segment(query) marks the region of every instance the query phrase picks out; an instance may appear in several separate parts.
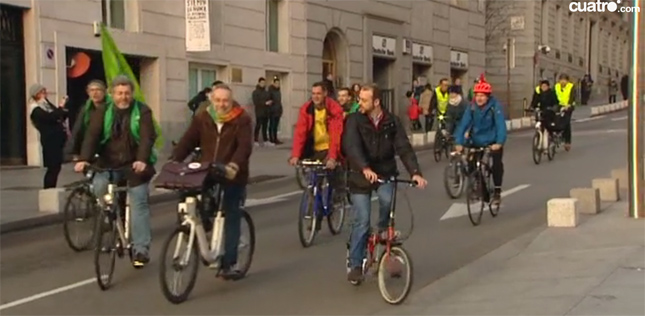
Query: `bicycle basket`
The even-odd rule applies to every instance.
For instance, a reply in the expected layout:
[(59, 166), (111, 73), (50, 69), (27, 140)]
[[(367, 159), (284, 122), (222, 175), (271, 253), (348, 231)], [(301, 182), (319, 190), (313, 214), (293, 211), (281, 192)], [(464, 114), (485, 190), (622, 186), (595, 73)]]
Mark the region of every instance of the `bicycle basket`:
[(155, 187), (172, 190), (176, 190), (197, 189), (202, 187), (205, 180), (209, 173), (209, 165), (195, 162), (187, 163), (183, 163), (169, 162), (164, 165), (159, 175), (155, 180)]

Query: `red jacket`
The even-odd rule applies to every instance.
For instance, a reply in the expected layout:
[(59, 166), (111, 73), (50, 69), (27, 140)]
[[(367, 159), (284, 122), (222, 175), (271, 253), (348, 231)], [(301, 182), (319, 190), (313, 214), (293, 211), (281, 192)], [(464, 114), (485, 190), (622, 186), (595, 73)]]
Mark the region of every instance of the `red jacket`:
[(419, 119), (419, 117), (422, 111), (417, 102), (416, 99), (412, 99), (410, 104), (408, 108), (408, 116), (410, 120), (415, 120)]
[[(300, 110), (294, 132), (291, 157), (305, 158), (311, 156), (314, 151), (313, 126), (314, 128), (315, 115), (313, 102), (311, 100), (304, 103)], [(339, 103), (326, 96), (327, 122), (327, 128), (330, 138), (330, 142), (328, 158), (338, 160), (340, 159), (340, 145), (344, 119), (343, 110)]]

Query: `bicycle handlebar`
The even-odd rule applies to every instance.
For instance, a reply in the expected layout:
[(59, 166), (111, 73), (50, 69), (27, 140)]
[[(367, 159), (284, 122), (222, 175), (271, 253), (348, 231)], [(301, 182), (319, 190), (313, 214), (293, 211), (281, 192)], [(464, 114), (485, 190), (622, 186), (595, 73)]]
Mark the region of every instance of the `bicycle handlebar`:
[(117, 168), (102, 168), (95, 165), (87, 165), (83, 171), (83, 172), (87, 174), (89, 172), (109, 172), (107, 173), (125, 171), (130, 169), (131, 171), (132, 167), (130, 165)]
[(412, 180), (402, 179), (394, 177), (390, 177), (388, 178), (379, 178), (378, 177), (377, 182), (382, 184), (391, 183), (401, 183), (406, 184), (410, 186), (415, 187), (418, 185), (418, 181)]

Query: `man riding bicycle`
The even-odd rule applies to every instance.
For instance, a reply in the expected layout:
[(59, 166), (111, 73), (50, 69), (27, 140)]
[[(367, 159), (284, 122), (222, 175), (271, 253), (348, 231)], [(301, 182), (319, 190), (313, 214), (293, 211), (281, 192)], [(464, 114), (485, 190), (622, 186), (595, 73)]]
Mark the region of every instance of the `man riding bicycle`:
[(358, 111), (360, 106), (357, 102), (353, 100), (350, 88), (346, 87), (338, 89), (338, 102), (342, 108), (344, 112), (344, 117), (350, 114)]
[[(79, 159), (74, 168), (76, 172), (83, 172), (98, 150), (99, 156), (97, 164), (100, 168), (118, 169), (130, 166), (132, 170), (114, 173), (116, 183), (124, 178), (128, 183), (128, 194), (132, 211), (132, 234), (133, 250), (132, 263), (136, 268), (143, 267), (149, 260), (149, 250), (151, 239), (149, 196), (149, 182), (155, 174), (154, 165), (157, 158), (153, 151), (153, 147), (156, 137), (151, 109), (145, 104), (133, 99), (134, 83), (125, 76), (117, 76), (111, 84), (112, 98), (105, 106), (104, 110), (94, 112), (90, 120), (87, 132), (84, 138)], [(107, 192), (110, 176), (108, 172), (99, 172), (94, 176), (93, 181), (94, 194), (98, 197), (104, 196)]]
[[(449, 94), (448, 90), (449, 86), (449, 80), (446, 78), (442, 78), (439, 83), (439, 84), (435, 89), (434, 93), (430, 102), (430, 111), (436, 120), (441, 115), (445, 115), (448, 107), (449, 98)], [(432, 128), (432, 124), (429, 129), (430, 131)], [(461, 90), (458, 91), (461, 93)]]
[(104, 83), (99, 80), (91, 80), (87, 86), (86, 91), (89, 97), (85, 103), (80, 109), (71, 132), (71, 138), (69, 139), (65, 149), (66, 154), (70, 154), (73, 156), (73, 160), (77, 160), (80, 153), (84, 138), (89, 126), (90, 119), (96, 110), (103, 110), (106, 102), (106, 88)]
[(558, 106), (559, 102), (555, 91), (551, 89), (550, 84), (548, 80), (541, 80), (540, 83), (535, 92), (529, 109), (533, 110), (538, 109), (541, 113), (540, 119), (542, 124), (545, 128), (549, 128), (555, 117), (555, 111), (558, 111)]
[[(225, 214), (224, 232), (225, 236), (224, 253), (221, 276), (225, 279), (238, 279), (242, 274), (234, 268), (237, 263), (238, 248), (241, 231), (241, 215), (240, 208), (243, 203), (249, 176), (249, 163), (253, 145), (252, 119), (240, 106), (234, 104), (232, 91), (226, 84), (217, 84), (213, 89), (209, 97), (211, 104), (206, 110), (197, 114), (175, 148), (171, 160), (176, 161), (184, 161), (196, 146), (202, 149), (201, 162), (205, 164), (218, 163), (225, 165), (225, 181), (221, 183), (223, 191), (223, 200), (222, 204)], [(205, 230), (210, 230), (213, 223), (208, 219), (203, 218)], [(216, 178), (208, 178), (205, 185), (211, 185)]]
[(569, 151), (571, 147), (572, 136), (571, 127), (571, 117), (574, 110), (576, 93), (574, 89), (574, 84), (570, 82), (569, 76), (565, 74), (561, 74), (559, 77), (559, 82), (555, 86), (555, 92), (557, 96), (559, 103), (561, 112), (564, 112), (564, 117), (566, 124), (562, 135), (564, 139), (565, 143), (565, 150)]
[(341, 137), (343, 130), (343, 123), (344, 113), (342, 107), (335, 101), (331, 98), (327, 96), (326, 85), (321, 82), (313, 84), (311, 92), (311, 100), (307, 101), (300, 109), (296, 125), (294, 132), (291, 156), (288, 163), (295, 167), (300, 159), (309, 159), (325, 161), (327, 168), (331, 169), (335, 169), (340, 156), (340, 147)]
[(363, 277), (362, 267), (363, 261), (366, 256), (366, 245), (370, 227), (371, 194), (375, 190), (379, 201), (379, 229), (384, 229), (388, 226), (389, 215), (394, 183), (378, 184), (378, 178), (398, 175), (396, 155), (398, 155), (414, 181), (418, 182), (418, 187), (423, 188), (427, 183), (423, 177), (414, 151), (410, 143), (400, 119), (382, 108), (380, 89), (375, 85), (366, 85), (361, 88), (360, 95), (360, 112), (348, 116), (342, 143), (343, 151), (346, 155), (351, 172), (348, 181), (354, 213), (354, 219), (350, 236), (348, 282), (360, 282)]
[(491, 203), (498, 204), (501, 202), (501, 189), (503, 180), (504, 168), (502, 159), (503, 157), (503, 146), (507, 137), (506, 123), (501, 104), (492, 95), (492, 89), (491, 84), (487, 83), (482, 73), (479, 83), (474, 88), (474, 103), (465, 111), (462, 119), (455, 132), (455, 148), (457, 152), (462, 152), (464, 144), (466, 143), (466, 132), (468, 136), (469, 145), (475, 147), (490, 147), (491, 151), (492, 165), (492, 173), (494, 185), (494, 192)]
[(453, 85), (448, 90), (449, 94), (449, 98), (448, 102), (449, 106), (446, 111), (445, 125), (445, 129), (442, 132), (446, 138), (452, 135), (462, 118), (465, 111), (469, 107), (469, 102), (463, 98), (460, 92), (461, 88)]

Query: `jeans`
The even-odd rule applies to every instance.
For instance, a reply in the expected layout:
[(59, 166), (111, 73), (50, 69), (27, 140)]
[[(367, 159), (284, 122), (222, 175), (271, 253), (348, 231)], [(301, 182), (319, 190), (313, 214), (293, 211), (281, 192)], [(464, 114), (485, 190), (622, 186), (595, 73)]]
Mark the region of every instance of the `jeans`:
[(259, 116), (261, 117), (256, 117), (256, 123), (254, 131), (254, 136), (255, 142), (259, 142), (259, 136), (261, 130), (262, 132), (262, 136), (263, 142), (266, 142), (268, 139), (267, 131), (268, 127), (268, 122), (269, 118), (265, 116)]
[[(366, 256), (366, 252), (367, 242), (370, 231), (371, 193), (369, 194), (351, 194), (353, 216), (352, 229), (350, 234), (349, 249), (349, 262), (350, 268), (357, 268), (362, 267), (363, 260)], [(379, 220), (377, 226), (379, 230), (387, 228), (389, 220), (389, 215), (393, 194), (395, 184), (390, 183), (380, 185), (376, 190), (379, 204)]]
[(562, 136), (563, 136), (565, 144), (571, 144), (572, 139), (571, 122), (572, 113), (571, 111), (567, 111), (564, 116), (566, 121), (566, 127), (564, 128)]
[(278, 139), (277, 136), (280, 119), (280, 117), (278, 116), (271, 116), (268, 121), (268, 131), (269, 141), (273, 143), (277, 143)]
[(434, 116), (430, 115), (424, 115), (425, 122), (424, 127), (426, 133), (432, 130), (433, 125), (434, 121)]
[(615, 103), (617, 98), (616, 94), (611, 94), (609, 97), (608, 103)]
[(503, 180), (504, 171), (503, 156), (503, 148), (497, 151), (491, 151), (490, 155), (492, 160), (492, 166), (491, 171), (495, 188), (501, 188)]
[[(134, 252), (146, 255), (148, 255), (151, 239), (150, 213), (149, 200), (149, 184), (145, 183), (138, 186), (132, 187), (128, 186), (127, 193), (130, 199), (130, 206), (131, 210), (130, 221), (130, 234)], [(93, 179), (94, 194), (98, 197), (104, 196), (107, 192), (109, 181), (109, 172), (102, 172), (96, 174)], [(114, 178), (113, 183), (119, 182), (124, 176), (123, 172), (113, 172)]]
[(54, 188), (58, 185), (57, 184), (58, 177), (61, 171), (61, 166), (59, 165), (57, 166), (51, 166), (46, 168), (46, 170), (43, 181), (43, 188), (45, 189)]
[(223, 202), (222, 206), (225, 213), (224, 224), (224, 249), (225, 253), (223, 257), (222, 264), (223, 268), (229, 268), (233, 266), (237, 263), (239, 242), (241, 234), (241, 219), (242, 215), (241, 210), (246, 194), (246, 189), (244, 185), (228, 184), (224, 187)]

